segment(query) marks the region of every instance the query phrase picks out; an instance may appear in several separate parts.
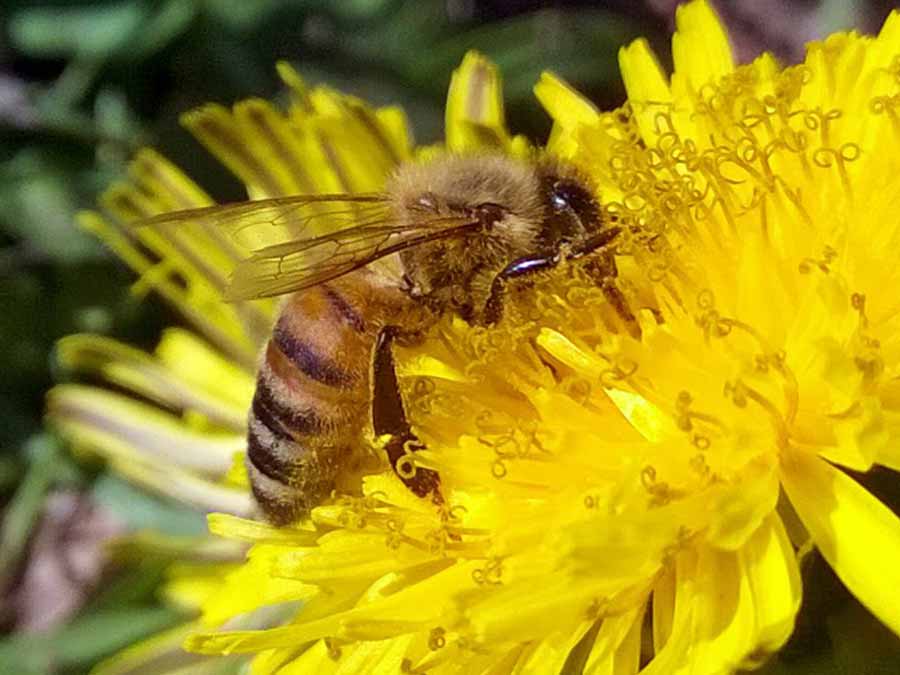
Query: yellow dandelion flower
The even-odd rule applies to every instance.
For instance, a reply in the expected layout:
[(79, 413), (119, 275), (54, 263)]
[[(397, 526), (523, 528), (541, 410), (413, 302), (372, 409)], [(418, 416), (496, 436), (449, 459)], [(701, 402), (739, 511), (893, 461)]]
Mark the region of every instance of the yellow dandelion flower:
[[(247, 558), (203, 604), (203, 630), (186, 639), (186, 649), (203, 654), (253, 653), (252, 673), (724, 673), (759, 663), (790, 636), (802, 594), (796, 555), (812, 542), (851, 591), (886, 625), (900, 635), (900, 520), (843, 469), (900, 468), (900, 316), (891, 255), (900, 236), (894, 215), (900, 198), (900, 16), (892, 13), (877, 38), (844, 33), (810, 45), (805, 63), (784, 69), (768, 54), (743, 67), (733, 64), (725, 32), (706, 2), (695, 0), (678, 11), (672, 77), (667, 79), (643, 40), (622, 50), (620, 58), (629, 103), (613, 113), (601, 113), (558, 78), (545, 74), (535, 92), (555, 121), (547, 150), (576, 164), (596, 180), (607, 219), (621, 229), (616, 284), (635, 320), (627, 321), (573, 261), (515, 298), (499, 326), (485, 330), (448, 316), (420, 346), (397, 350), (399, 374), (411, 423), (426, 447), (410, 461), (441, 474), (443, 505), (418, 498), (389, 470), (365, 476), (360, 495), (338, 495), (297, 526), (279, 529), (226, 513), (209, 517), (212, 532), (251, 544)], [(283, 116), (262, 102), (202, 110), (187, 121), (257, 197), (321, 190), (318, 171), (342, 191), (377, 189), (396, 163), (414, 156), (399, 118), (327, 92), (302, 92), (303, 100)], [(473, 54), (455, 74), (448, 102), (447, 149), (466, 152), (489, 148), (526, 155), (527, 143), (505, 131), (498, 77), (491, 65)], [(253, 341), (234, 316), (209, 337), (247, 356)], [(170, 282), (172, 297), (210, 277), (148, 267), (142, 280)], [(156, 268), (191, 259), (167, 242)], [(218, 313), (252, 310), (215, 304), (212, 281), (202, 295)], [(248, 616), (273, 627), (247, 630), (233, 623)], [(273, 623), (271, 612), (282, 609), (290, 616)]]

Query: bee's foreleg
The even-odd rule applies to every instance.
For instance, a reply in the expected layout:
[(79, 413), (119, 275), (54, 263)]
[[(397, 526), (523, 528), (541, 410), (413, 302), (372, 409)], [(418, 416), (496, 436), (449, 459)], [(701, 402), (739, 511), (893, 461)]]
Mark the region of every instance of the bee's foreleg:
[[(490, 326), (496, 323), (502, 318), (507, 286), (511, 280), (530, 276), (536, 273), (549, 270), (555, 267), (563, 260), (577, 259), (597, 251), (610, 243), (620, 232), (619, 228), (609, 228), (582, 242), (577, 248), (558, 249), (553, 252), (520, 258), (509, 264), (494, 277), (488, 298), (481, 316), (481, 324)], [(614, 265), (614, 258), (610, 256)]]
[(626, 297), (617, 284), (618, 269), (613, 251), (603, 251), (586, 263), (585, 270), (597, 283), (607, 300), (622, 320), (630, 334), (636, 338), (640, 336), (640, 329), (636, 318), (630, 308)]
[(386, 326), (379, 332), (373, 354), (372, 379), (372, 422), (376, 436), (390, 435), (390, 439), (385, 447), (392, 468), (403, 483), (416, 495), (422, 497), (432, 495), (435, 500), (441, 500), (439, 474), (435, 471), (417, 466), (410, 459), (411, 453), (426, 448), (413, 433), (406, 417), (401, 393), (396, 374), (392, 348), (393, 342), (401, 333), (395, 326)]
[(562, 257), (558, 251), (550, 255), (541, 255), (519, 258), (508, 265), (495, 276), (491, 284), (490, 292), (480, 318), (480, 324), (488, 326), (495, 324), (502, 318), (507, 287), (511, 280), (529, 276), (537, 272), (549, 270), (557, 265)]
[(603, 230), (587, 240), (579, 247), (569, 252), (568, 259), (577, 259), (590, 255), (589, 259), (584, 262), (583, 269), (597, 284), (601, 289), (607, 300), (623, 321), (631, 335), (638, 338), (640, 333), (636, 318), (630, 309), (626, 298), (617, 284), (618, 270), (614, 251), (607, 247), (622, 232), (620, 227), (611, 227)]

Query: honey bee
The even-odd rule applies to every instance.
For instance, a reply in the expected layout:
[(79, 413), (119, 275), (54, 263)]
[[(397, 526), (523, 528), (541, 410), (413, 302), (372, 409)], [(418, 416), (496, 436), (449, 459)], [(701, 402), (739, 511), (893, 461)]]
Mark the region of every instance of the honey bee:
[(235, 268), (227, 294), (233, 301), (287, 295), (260, 359), (248, 426), (246, 463), (255, 500), (268, 520), (279, 526), (296, 521), (343, 486), (359, 464), (365, 429), (389, 438), (385, 450), (395, 472), (414, 494), (440, 501), (440, 477), (435, 471), (410, 465), (408, 453), (422, 449), (407, 420), (394, 366), (392, 344), (415, 342), (445, 313), (455, 313), (471, 325), (490, 326), (502, 319), (507, 288), (532, 275), (552, 268), (563, 260), (580, 258), (614, 307), (627, 321), (634, 321), (614, 280), (617, 273), (612, 245), (620, 231), (607, 223), (591, 185), (573, 166), (545, 157), (526, 161), (498, 155), (446, 156), (431, 162), (401, 164), (381, 194), (295, 196), (215, 206), (159, 216), (144, 223), (157, 228), (196, 222), (223, 232), (250, 252)]

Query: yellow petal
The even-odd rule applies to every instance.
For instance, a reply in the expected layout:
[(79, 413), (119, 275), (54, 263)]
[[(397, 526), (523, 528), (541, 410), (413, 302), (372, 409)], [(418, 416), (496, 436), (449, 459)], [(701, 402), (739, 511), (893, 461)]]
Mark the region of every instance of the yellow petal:
[(181, 645), (185, 638), (200, 628), (199, 622), (189, 622), (181, 625), (130, 646), (98, 664), (90, 671), (92, 675), (138, 675), (149, 673), (161, 674), (171, 672), (187, 672), (182, 670), (196, 665), (206, 659), (202, 656), (188, 653), (183, 650)]
[(535, 95), (554, 121), (550, 137), (547, 143), (547, 150), (557, 156), (574, 159), (578, 156), (580, 149), (579, 141), (585, 137), (602, 139), (599, 127), (601, 116), (596, 107), (555, 74), (544, 71), (534, 89)]
[(867, 608), (896, 633), (900, 634), (900, 519), (887, 507), (847, 475), (816, 456), (805, 453), (795, 453), (783, 459), (782, 482), (793, 505), (823, 556), (850, 590)]
[(255, 543), (291, 544), (297, 546), (310, 546), (322, 534), (312, 529), (300, 529), (296, 527), (277, 527), (261, 521), (245, 519), (222, 513), (215, 513), (208, 516), (208, 526), (210, 533), (240, 541)]
[(396, 638), (378, 641), (362, 642), (347, 650), (348, 654), (342, 658), (335, 675), (356, 675), (360, 673), (370, 673), (374, 675), (390, 675), (404, 671), (402, 666), (413, 636), (401, 636)]
[(757, 643), (753, 597), (748, 578), (743, 573), (738, 554), (720, 552), (702, 546), (696, 570), (694, 608), (693, 666), (697, 672), (714, 673), (731, 671), (749, 654), (754, 651)]
[(296, 136), (289, 128), (286, 118), (266, 101), (255, 99), (242, 102), (232, 112), (220, 105), (209, 104), (182, 116), (182, 123), (224, 164), (247, 186), (248, 194), (253, 198), (260, 198), (302, 193), (315, 189), (312, 180), (299, 159), (302, 155)]
[(619, 50), (618, 58), (623, 82), (642, 137), (648, 145), (653, 146), (659, 133), (655, 118), (657, 112), (661, 109), (666, 109), (671, 102), (672, 96), (667, 78), (654, 53), (645, 39), (639, 39)]
[(189, 429), (180, 418), (151, 406), (103, 389), (79, 385), (59, 385), (48, 394), (48, 420), (76, 442), (90, 447), (108, 459), (151, 463), (181, 467), (215, 477), (220, 476), (229, 468), (233, 452), (244, 447), (243, 435), (235, 433), (205, 433)]
[(783, 524), (777, 515), (772, 514), (740, 552), (742, 566), (749, 581), (754, 601), (758, 634), (757, 639), (758, 649), (765, 653), (771, 653), (783, 646), (793, 631), (796, 615), (800, 608), (802, 588), (797, 560)]
[(226, 403), (242, 418), (239, 428), (242, 432), (246, 423), (246, 414), (254, 389), (254, 378), (252, 373), (240, 367), (191, 332), (175, 328), (171, 328), (164, 331), (161, 339), (155, 350), (156, 357), (173, 372), (197, 389)]
[(445, 141), (447, 149), (453, 152), (464, 152), (476, 150), (496, 150), (509, 149), (513, 141), (506, 127), (502, 89), (501, 75), (496, 65), (479, 53), (472, 51), (466, 54), (462, 63), (453, 73), (447, 97), (445, 119)]
[[(340, 652), (336, 649), (331, 649), (322, 641), (318, 641), (292, 660), (285, 666), (277, 671), (277, 675), (307, 675), (311, 673), (318, 675), (334, 675), (339, 665)], [(263, 655), (271, 653), (277, 654), (282, 652), (276, 651), (272, 652), (263, 652), (260, 658), (254, 661), (254, 669), (251, 675), (257, 675), (256, 663)]]
[(541, 75), (539, 82), (534, 86), (534, 94), (545, 109), (553, 118), (555, 122), (572, 129), (581, 126), (588, 126), (598, 123), (599, 113), (596, 107), (562, 79), (553, 73), (545, 71)]
[(676, 11), (676, 22), (677, 30), (672, 39), (672, 53), (676, 77), (672, 79), (674, 87), (676, 79), (683, 80), (689, 91), (695, 92), (705, 84), (717, 81), (734, 70), (734, 63), (728, 38), (722, 23), (706, 0), (695, 0), (679, 7)]
[(640, 632), (643, 621), (643, 608), (635, 608), (620, 614), (607, 617), (602, 622), (584, 670), (585, 675), (617, 675), (621, 673), (633, 673), (637, 671), (636, 662), (630, 667), (632, 659), (628, 658), (634, 650), (636, 635), (638, 649)]
[(730, 490), (723, 490), (719, 495), (711, 496), (710, 509), (719, 516), (713, 521), (707, 534), (708, 541), (717, 547), (730, 550), (740, 550), (758, 530), (761, 524), (769, 517), (776, 505), (779, 493), (778, 476), (772, 465), (774, 462), (754, 462), (744, 469), (740, 487)]
[(157, 350), (158, 360), (146, 353), (106, 337), (91, 335), (70, 335), (57, 342), (56, 355), (61, 367), (92, 375), (100, 375), (105, 380), (169, 408), (200, 413), (213, 423), (229, 427), (241, 434), (246, 422), (246, 415), (253, 389), (253, 376), (226, 359), (192, 334), (179, 329), (167, 330)]
[(320, 593), (316, 587), (291, 579), (266, 573), (286, 551), (294, 548), (277, 545), (256, 545), (251, 549), (246, 563), (227, 574), (219, 573), (216, 577), (218, 581), (216, 592), (210, 595), (203, 607), (203, 619), (205, 626), (217, 626), (235, 615), (246, 613), (268, 605), (309, 599)]
[(675, 571), (670, 567), (663, 571), (653, 591), (652, 607), (653, 643), (655, 653), (661, 651), (672, 633), (675, 610)]

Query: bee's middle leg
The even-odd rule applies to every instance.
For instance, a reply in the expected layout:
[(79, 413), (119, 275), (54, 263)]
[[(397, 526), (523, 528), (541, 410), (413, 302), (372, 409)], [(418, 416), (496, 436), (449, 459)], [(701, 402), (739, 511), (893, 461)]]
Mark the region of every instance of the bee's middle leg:
[(436, 471), (415, 466), (409, 459), (409, 454), (426, 448), (412, 432), (407, 419), (396, 373), (393, 355), (393, 342), (401, 333), (395, 326), (386, 326), (379, 332), (373, 354), (372, 379), (372, 422), (376, 436), (390, 435), (385, 449), (392, 467), (399, 478), (413, 493), (420, 497), (431, 495), (437, 501), (441, 500), (439, 475)]

